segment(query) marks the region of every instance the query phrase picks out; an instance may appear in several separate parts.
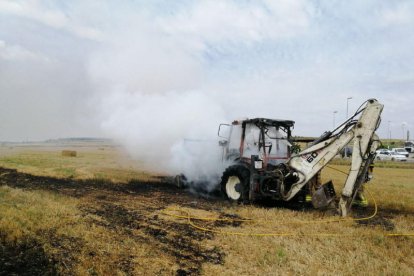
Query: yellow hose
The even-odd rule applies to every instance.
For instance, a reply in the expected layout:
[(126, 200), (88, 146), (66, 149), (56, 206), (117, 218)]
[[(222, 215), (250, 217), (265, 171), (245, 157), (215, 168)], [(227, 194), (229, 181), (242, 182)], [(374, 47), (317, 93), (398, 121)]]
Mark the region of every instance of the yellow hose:
[[(261, 237), (272, 236), (318, 236), (354, 236), (353, 234), (333, 233), (305, 233), (283, 232), (279, 233), (275, 232), (271, 233), (248, 233), (229, 231), (225, 231), (219, 230), (203, 227), (198, 225), (193, 222), (194, 220), (211, 221), (220, 221), (243, 222), (256, 222), (265, 221), (267, 220), (253, 219), (240, 219), (220, 218), (202, 217), (192, 216), (190, 212), (182, 209), (176, 208), (170, 208), (161, 212), (168, 216), (182, 219), (186, 219), (189, 225), (196, 229), (201, 231), (214, 233), (223, 235), (246, 236), (257, 236)], [(285, 224), (291, 223), (300, 224), (328, 223), (335, 222), (356, 221), (360, 221), (369, 220), (373, 218), (377, 215), (378, 210), (378, 206), (376, 201), (372, 194), (366, 189), (374, 204), (374, 212), (369, 216), (361, 218), (341, 218), (326, 220), (314, 220), (298, 222), (285, 222)], [(414, 233), (384, 233), (384, 237), (412, 236), (414, 236)], [(173, 213), (177, 211), (186, 215), (178, 215)], [(358, 236), (362, 236), (359, 233)]]

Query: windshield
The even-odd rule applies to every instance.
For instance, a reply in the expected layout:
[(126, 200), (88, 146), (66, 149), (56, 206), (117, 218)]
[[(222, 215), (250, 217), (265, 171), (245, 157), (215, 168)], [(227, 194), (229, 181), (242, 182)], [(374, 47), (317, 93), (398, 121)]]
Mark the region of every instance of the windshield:
[(291, 145), (287, 139), (287, 134), (281, 129), (274, 126), (263, 127), (263, 134), (257, 126), (253, 124), (250, 124), (246, 126), (244, 145), (243, 157), (249, 158), (253, 155), (258, 155), (262, 157), (260, 158), (265, 158), (268, 163), (276, 165), (287, 160), (289, 156), (290, 152), (290, 147)]

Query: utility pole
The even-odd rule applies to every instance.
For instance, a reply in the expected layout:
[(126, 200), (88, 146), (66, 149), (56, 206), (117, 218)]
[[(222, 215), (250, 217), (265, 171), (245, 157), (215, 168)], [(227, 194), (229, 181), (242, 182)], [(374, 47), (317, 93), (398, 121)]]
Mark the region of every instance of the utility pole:
[(333, 111), (333, 130), (335, 127), (335, 116), (337, 112), (338, 114), (338, 111)]
[(406, 136), (405, 130), (405, 126), (408, 125), (404, 122), (402, 123), (403, 137), (403, 142)]
[(388, 150), (390, 148), (391, 138), (391, 134), (390, 125), (391, 121), (389, 119), (388, 124), (388, 134), (387, 132), (388, 136), (388, 141), (389, 139), (388, 144)]
[(346, 121), (348, 118), (348, 112), (349, 100), (353, 98), (352, 97), (348, 97), (347, 99), (346, 114)]
[(388, 124), (388, 130), (387, 135), (388, 133), (387, 137), (388, 135), (388, 139), (391, 139), (390, 125), (391, 121), (389, 119)]

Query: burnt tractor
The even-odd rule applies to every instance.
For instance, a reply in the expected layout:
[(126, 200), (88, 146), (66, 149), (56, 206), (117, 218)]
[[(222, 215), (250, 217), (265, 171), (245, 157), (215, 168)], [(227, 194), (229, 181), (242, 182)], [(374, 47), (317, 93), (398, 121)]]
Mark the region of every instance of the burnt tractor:
[[(250, 119), (235, 121), (231, 124), (220, 124), (218, 134), (220, 137), (225, 139), (218, 142), (223, 149), (222, 159), (225, 163), (230, 164), (224, 171), (222, 177), (220, 185), (221, 191), (229, 200), (237, 202), (249, 202), (261, 198), (271, 198), (275, 200), (282, 200), (287, 187), (283, 187), (289, 179), (283, 179), (287, 171), (286, 162), (291, 156), (294, 150), (291, 132), (294, 125), (294, 121), (288, 120), (280, 120), (261, 118)], [(290, 178), (292, 183), (296, 178), (292, 175)]]
[[(326, 132), (318, 138), (310, 143), (308, 147), (301, 151), (294, 143), (299, 139), (293, 139), (291, 133), (294, 126), (294, 121), (259, 118), (252, 119), (238, 120), (230, 124), (219, 124), (218, 136), (222, 138), (219, 142), (222, 152), (222, 163), (225, 167), (221, 176), (220, 187), (222, 194), (231, 201), (238, 202), (252, 202), (261, 198), (268, 198), (274, 200), (290, 201), (294, 199), (301, 201), (311, 202), (315, 208), (322, 208), (331, 205), (336, 196), (332, 181), (322, 184), (320, 174), (322, 169), (349, 144), (353, 145), (350, 150), (351, 156), (351, 165), (337, 205), (338, 212), (343, 216), (347, 215), (353, 203), (360, 202), (365, 204), (366, 200), (363, 195), (363, 184), (369, 181), (372, 177), (373, 162), (376, 155), (376, 150), (380, 144), (379, 137), (374, 133), (380, 124), (383, 105), (374, 99), (369, 99), (349, 118), (334, 130)], [(176, 175), (175, 182), (178, 187), (186, 187), (189, 183), (184, 175)]]
[(252, 202), (260, 198), (268, 198), (276, 200), (290, 201), (294, 198), (307, 198), (315, 208), (327, 207), (335, 198), (335, 192), (331, 180), (322, 185), (320, 178), (320, 173), (323, 168), (350, 143), (353, 142), (350, 171), (339, 199), (338, 211), (342, 216), (346, 216), (353, 201), (362, 196), (363, 184), (371, 179), (372, 166), (376, 150), (380, 143), (375, 131), (380, 123), (380, 117), (383, 107), (377, 100), (371, 99), (366, 102), (365, 107), (361, 107), (355, 114), (331, 132), (326, 132), (303, 151), (297, 152), (290, 132), (294, 126), (294, 121), (259, 118), (235, 121), (231, 124), (220, 124), (218, 134), (222, 139), (219, 143), (223, 150), (222, 157), (224, 164), (229, 164), (222, 174), (220, 186), (222, 193), (230, 200), (236, 202)]

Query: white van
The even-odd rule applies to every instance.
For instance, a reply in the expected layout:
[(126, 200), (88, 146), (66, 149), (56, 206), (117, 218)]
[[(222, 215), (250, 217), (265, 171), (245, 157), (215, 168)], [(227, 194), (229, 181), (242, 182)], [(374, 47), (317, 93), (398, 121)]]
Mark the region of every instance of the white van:
[(414, 153), (414, 141), (406, 141), (404, 145), (405, 150), (409, 152), (410, 153)]

